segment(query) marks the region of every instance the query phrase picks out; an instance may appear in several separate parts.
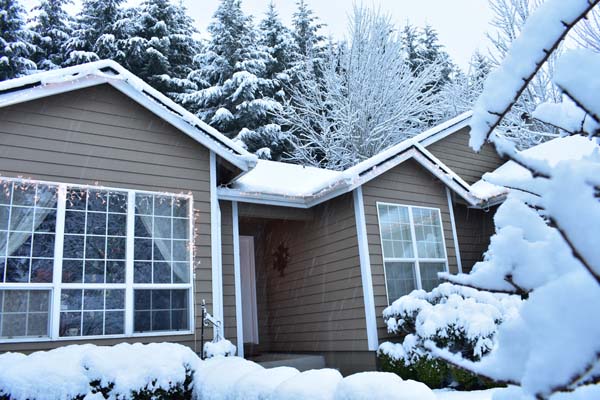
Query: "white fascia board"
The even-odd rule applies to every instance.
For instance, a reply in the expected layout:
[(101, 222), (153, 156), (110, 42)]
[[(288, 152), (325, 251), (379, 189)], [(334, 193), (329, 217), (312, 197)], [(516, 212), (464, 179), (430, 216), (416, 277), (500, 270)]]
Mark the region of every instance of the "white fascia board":
[(415, 145), (415, 147), (428, 158), (436, 165), (440, 167), (446, 173), (451, 176), (455, 180), (464, 187), (470, 191), (470, 185), (465, 181), (457, 174), (440, 160), (436, 157), (428, 150), (423, 146), (419, 144)]

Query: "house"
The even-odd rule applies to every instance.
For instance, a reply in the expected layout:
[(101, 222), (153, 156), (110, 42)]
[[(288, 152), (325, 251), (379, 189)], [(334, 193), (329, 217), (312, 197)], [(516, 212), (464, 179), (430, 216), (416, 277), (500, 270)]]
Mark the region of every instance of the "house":
[(0, 82), (0, 168), (2, 191), (0, 198), (0, 351), (34, 351), (75, 343), (113, 344), (125, 341), (173, 341), (200, 351), (202, 301), (215, 318), (223, 322), (224, 335), (238, 346), (238, 355), (250, 357), (268, 353), (322, 354), (327, 364), (345, 372), (375, 368), (375, 350), (387, 334), (380, 314), (391, 301), (415, 288), (431, 288), (437, 284), (436, 271), (467, 271), (483, 255), (493, 228), (489, 209), (503, 200), (500, 196), (491, 201), (480, 199), (470, 186), (503, 162), (489, 147), (477, 155), (467, 147), (470, 114), (466, 113), (341, 172), (259, 160), (112, 61), (101, 61)]

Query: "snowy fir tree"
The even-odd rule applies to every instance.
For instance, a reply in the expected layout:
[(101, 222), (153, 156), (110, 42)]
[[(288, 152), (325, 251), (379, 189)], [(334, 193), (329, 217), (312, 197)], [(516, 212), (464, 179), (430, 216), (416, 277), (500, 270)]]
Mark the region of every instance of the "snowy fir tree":
[(301, 55), (306, 58), (313, 59), (317, 58), (319, 53), (322, 48), (322, 44), (325, 38), (321, 35), (320, 31), (324, 26), (314, 14), (314, 13), (309, 7), (305, 0), (296, 0), (297, 9), (293, 15), (292, 24), (293, 22), (294, 36)]
[(32, 31), (34, 32), (33, 41), (37, 48), (33, 58), (39, 70), (47, 70), (59, 68), (64, 64), (66, 58), (65, 49), (65, 44), (71, 35), (73, 18), (64, 9), (65, 5), (70, 4), (72, 0), (42, 0), (40, 4), (33, 8), (34, 16), (32, 22)]
[(124, 53), (120, 50), (121, 42), (131, 34), (127, 31), (132, 28), (131, 22), (123, 8), (124, 0), (83, 0), (82, 8), (77, 17), (72, 36), (65, 44), (67, 55), (65, 65), (74, 65), (108, 58), (124, 64)]
[(280, 103), (264, 94), (271, 93), (276, 84), (272, 79), (265, 78), (266, 68), (270, 58), (258, 43), (257, 36), (251, 17), (244, 15), (240, 0), (222, 0), (208, 28), (211, 38), (204, 51), (195, 58), (197, 67), (188, 77), (199, 87), (195, 91), (175, 97), (205, 121), (231, 137), (235, 137), (244, 129), (254, 131), (268, 125), (271, 113), (281, 108)]
[[(495, 343), (485, 357), (475, 361), (431, 341), (424, 343), (431, 353), (461, 368), (509, 385), (508, 389), (494, 394), (494, 400), (568, 400), (600, 398), (600, 316), (597, 311), (600, 300), (600, 253), (597, 234), (600, 221), (600, 106), (597, 100), (597, 89), (600, 85), (600, 54), (588, 49), (567, 50), (558, 56), (552, 81), (562, 93), (562, 101), (542, 103), (533, 112), (533, 117), (558, 128), (581, 148), (590, 149), (580, 157), (554, 162), (545, 161), (525, 152), (519, 152), (515, 144), (497, 133), (496, 129), (532, 83), (539, 71), (555, 53), (573, 26), (599, 4), (599, 0), (546, 0), (527, 20), (498, 68), (490, 73), (484, 85), (485, 89), (475, 105), (471, 128), (470, 146), (477, 151), (484, 145), (493, 145), (499, 153), (512, 161), (520, 170), (508, 169), (483, 177), (490, 183), (510, 188), (508, 199), (500, 206), (495, 217), (496, 231), (484, 261), (476, 265), (470, 274), (440, 274), (443, 278), (457, 284), (493, 292), (517, 294), (525, 300), (517, 313), (499, 327)], [(561, 160), (563, 147), (557, 147), (550, 153), (544, 153), (548, 160)]]
[(443, 112), (442, 119), (446, 120), (456, 116), (464, 112), (471, 110), (475, 102), (483, 90), (483, 84), (487, 76), (491, 70), (491, 66), (487, 57), (479, 52), (475, 52), (471, 58), (468, 70), (466, 74), (458, 67), (454, 67), (454, 71), (450, 75), (450, 80), (443, 87), (440, 94), (443, 100), (441, 105)]
[(36, 49), (35, 45), (32, 42), (32, 32), (25, 25), (24, 15), (25, 11), (18, 0), (0, 0), (0, 81), (17, 77), (29, 74), (36, 70), (36, 65), (31, 59)]
[(199, 50), (199, 44), (193, 36), (197, 32), (192, 19), (187, 15), (187, 11), (183, 5), (174, 3), (170, 0), (144, 0), (132, 13), (132, 22), (131, 35), (123, 40), (120, 45), (124, 55), (124, 66), (160, 91), (167, 93), (181, 92), (195, 87), (186, 79), (193, 67), (193, 58)]

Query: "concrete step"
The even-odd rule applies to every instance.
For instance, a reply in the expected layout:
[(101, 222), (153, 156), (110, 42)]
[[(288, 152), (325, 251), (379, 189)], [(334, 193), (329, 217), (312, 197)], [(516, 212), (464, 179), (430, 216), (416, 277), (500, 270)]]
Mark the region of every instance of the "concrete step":
[(322, 355), (302, 354), (278, 353), (264, 353), (258, 356), (250, 357), (249, 359), (261, 365), (266, 368), (272, 368), (284, 366), (294, 367), (300, 371), (304, 371), (312, 369), (316, 369), (325, 368), (325, 359)]

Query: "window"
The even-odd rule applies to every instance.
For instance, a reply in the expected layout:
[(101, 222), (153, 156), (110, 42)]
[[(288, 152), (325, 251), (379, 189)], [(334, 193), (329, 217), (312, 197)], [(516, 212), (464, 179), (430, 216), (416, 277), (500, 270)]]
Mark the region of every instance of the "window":
[(416, 289), (431, 290), (439, 284), (437, 273), (447, 270), (447, 260), (440, 213), (439, 209), (382, 203), (378, 203), (377, 206), (382, 247), (388, 300), (392, 301)]
[(8, 178), (0, 182), (0, 341), (145, 335), (163, 332), (188, 332), (192, 330), (192, 283), (191, 196), (28, 181)]

